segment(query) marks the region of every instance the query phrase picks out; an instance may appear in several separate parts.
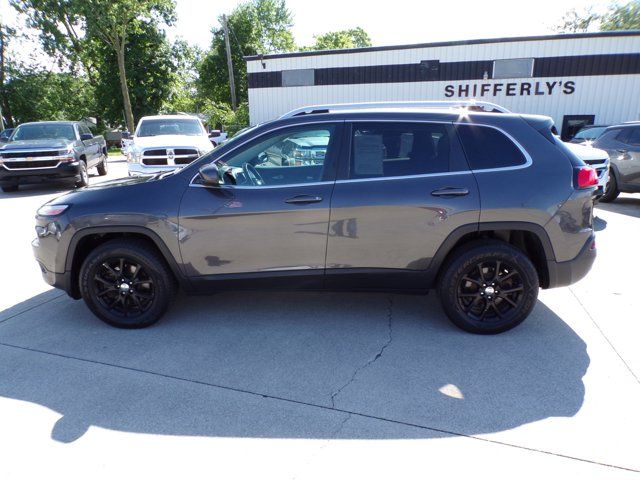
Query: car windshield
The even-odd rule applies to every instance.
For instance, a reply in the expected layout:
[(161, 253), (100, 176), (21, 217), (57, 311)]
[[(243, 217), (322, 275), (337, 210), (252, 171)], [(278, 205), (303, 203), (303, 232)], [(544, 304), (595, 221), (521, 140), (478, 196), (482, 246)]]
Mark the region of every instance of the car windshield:
[(144, 137), (164, 135), (184, 135), (195, 136), (202, 135), (204, 132), (199, 121), (195, 119), (148, 119), (141, 122), (136, 135), (139, 137)]
[(593, 140), (599, 137), (604, 131), (607, 127), (593, 127), (587, 128), (581, 130), (575, 135), (574, 139), (589, 140)]
[(69, 124), (32, 124), (30, 125), (22, 125), (17, 128), (11, 138), (12, 141), (50, 139), (54, 139), (75, 140), (75, 133), (73, 125)]

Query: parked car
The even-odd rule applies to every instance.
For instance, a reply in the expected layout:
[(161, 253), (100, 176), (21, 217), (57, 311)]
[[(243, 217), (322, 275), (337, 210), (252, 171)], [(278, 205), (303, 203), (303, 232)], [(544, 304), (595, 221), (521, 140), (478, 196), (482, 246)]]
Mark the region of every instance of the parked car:
[(604, 133), (593, 143), (594, 147), (604, 150), (609, 154), (611, 163), (609, 181), (606, 187), (605, 192), (599, 201), (610, 202), (616, 199), (621, 192), (632, 193), (640, 193), (640, 122), (631, 122), (615, 126), (608, 127)]
[(220, 130), (211, 130), (208, 134), (209, 139), (214, 147), (218, 146), (226, 141), (228, 137), (227, 133)]
[(604, 194), (607, 185), (609, 181), (610, 161), (608, 153), (606, 151), (584, 144), (566, 143), (567, 147), (576, 155), (588, 165), (595, 169), (598, 179), (598, 186), (594, 194), (594, 198), (597, 200), (601, 199)]
[(585, 145), (589, 145), (599, 137), (606, 130), (607, 126), (605, 125), (588, 125), (583, 127), (582, 127), (570, 141), (570, 143), (580, 144)]
[(0, 133), (0, 144), (3, 144), (8, 142), (11, 135), (15, 129), (13, 128), (9, 128), (2, 130)]
[[(552, 120), (548, 117), (508, 114), (478, 113), (456, 109), (370, 109), (359, 111), (326, 110), (322, 113), (292, 115), (248, 129), (181, 170), (154, 176), (119, 180), (59, 197), (38, 209), (34, 252), (46, 282), (66, 291), (72, 298), (83, 298), (93, 313), (113, 327), (138, 328), (154, 324), (170, 306), (179, 287), (190, 293), (243, 289), (356, 290), (422, 293), (436, 287), (444, 310), (456, 326), (473, 333), (494, 334), (517, 326), (532, 312), (539, 289), (572, 284), (587, 274), (596, 256), (592, 196), (597, 184), (596, 173), (551, 133)], [(323, 161), (290, 165), (266, 160), (267, 151), (280, 151), (288, 143), (327, 137)]]
[(189, 164), (202, 155), (212, 150), (213, 146), (202, 123), (199, 118), (187, 115), (161, 115), (155, 116), (142, 117), (137, 126), (134, 136), (129, 139), (125, 138), (124, 149), (127, 157), (129, 175), (145, 175), (175, 170)]
[(96, 167), (99, 175), (106, 175), (108, 166), (106, 143), (102, 136), (94, 136), (84, 124), (77, 122), (55, 121), (57, 122), (35, 122), (22, 124), (16, 128), (8, 142), (0, 147), (0, 186), (4, 192), (16, 191), (20, 184), (66, 179), (72, 180), (78, 188), (89, 184), (88, 168)]

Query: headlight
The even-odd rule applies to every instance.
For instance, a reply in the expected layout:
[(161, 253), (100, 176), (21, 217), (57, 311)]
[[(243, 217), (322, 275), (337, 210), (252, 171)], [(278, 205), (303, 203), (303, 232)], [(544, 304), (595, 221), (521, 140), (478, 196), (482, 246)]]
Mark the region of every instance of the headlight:
[(73, 153), (73, 147), (74, 146), (70, 145), (69, 146), (63, 149), (61, 149), (58, 151), (58, 155), (64, 156)]
[(45, 204), (37, 210), (37, 215), (42, 216), (56, 216), (61, 214), (66, 211), (69, 207), (69, 205), (65, 205)]

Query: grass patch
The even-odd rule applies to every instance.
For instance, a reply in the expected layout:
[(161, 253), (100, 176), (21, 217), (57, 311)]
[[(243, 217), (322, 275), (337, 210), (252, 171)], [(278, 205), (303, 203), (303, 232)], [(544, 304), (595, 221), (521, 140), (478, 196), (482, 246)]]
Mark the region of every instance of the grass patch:
[(116, 156), (121, 156), (122, 154), (121, 149), (117, 147), (110, 147), (107, 152), (109, 157)]

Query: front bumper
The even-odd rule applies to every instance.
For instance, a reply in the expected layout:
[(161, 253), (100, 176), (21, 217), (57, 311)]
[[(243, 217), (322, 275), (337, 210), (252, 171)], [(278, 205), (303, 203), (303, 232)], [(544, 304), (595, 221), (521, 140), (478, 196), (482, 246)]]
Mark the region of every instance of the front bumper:
[(0, 184), (7, 185), (29, 183), (36, 183), (58, 179), (71, 179), (80, 180), (81, 175), (79, 162), (68, 162), (62, 163), (55, 167), (47, 168), (21, 169), (14, 169), (10, 170), (0, 165)]
[(573, 284), (585, 277), (590, 270), (596, 258), (595, 235), (592, 235), (587, 241), (577, 256), (573, 259), (565, 262), (547, 261), (549, 277), (549, 284), (547, 288), (552, 288), (566, 286)]
[(129, 176), (152, 175), (158, 173), (169, 172), (178, 169), (182, 168), (187, 165), (158, 165), (148, 166), (143, 164), (130, 162), (128, 165), (128, 172)]

